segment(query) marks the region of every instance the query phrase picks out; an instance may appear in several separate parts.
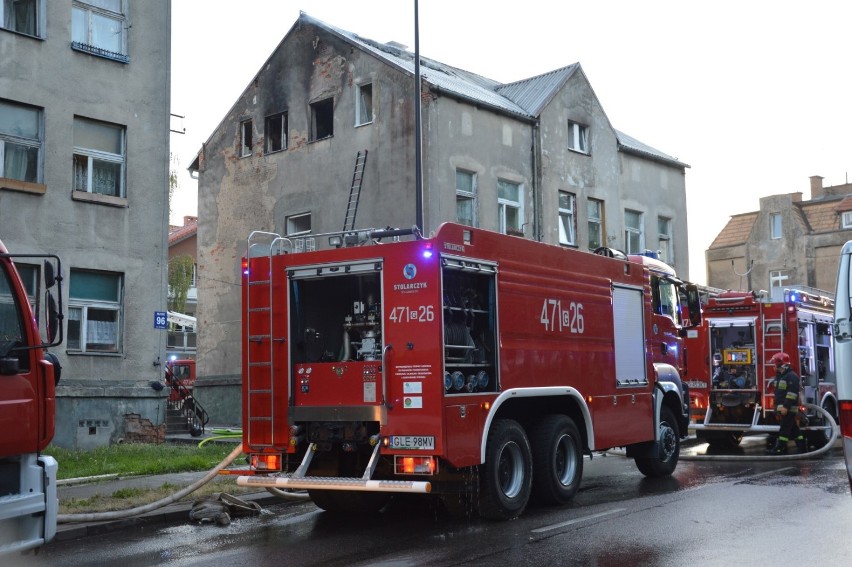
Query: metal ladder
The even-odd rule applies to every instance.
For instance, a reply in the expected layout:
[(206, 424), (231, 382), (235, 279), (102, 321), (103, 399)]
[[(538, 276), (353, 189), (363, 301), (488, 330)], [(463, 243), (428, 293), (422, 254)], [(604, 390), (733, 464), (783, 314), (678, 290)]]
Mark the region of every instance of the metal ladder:
[(368, 150), (365, 150), (357, 152), (346, 212), (344, 220), (343, 231), (345, 232), (354, 230), (355, 221), (360, 195), (363, 177), (367, 159)]
[[(292, 248), (292, 243), (278, 234), (254, 230), (247, 239), (246, 268), (247, 287), (245, 291), (245, 318), (248, 342), (244, 345), (246, 362), (245, 388), (248, 408), (248, 418), (246, 436), (253, 447), (271, 447), (275, 445), (274, 432), (275, 407), (273, 402), (275, 386), (273, 360), (273, 320), (272, 313), (273, 299), (271, 275), (272, 257)], [(252, 259), (266, 257), (268, 262), (264, 268), (253, 269)]]
[[(767, 377), (774, 376), (775, 368), (770, 359), (775, 354), (784, 351), (784, 333), (783, 329), (784, 321), (783, 316), (776, 319), (768, 319), (761, 315), (763, 330), (763, 337), (761, 351), (761, 359), (760, 363), (763, 367), (764, 385), (762, 395), (761, 405), (764, 409), (769, 406), (766, 402), (766, 398), (771, 397), (768, 389), (771, 382)], [(771, 339), (776, 339), (777, 347), (766, 347)]]

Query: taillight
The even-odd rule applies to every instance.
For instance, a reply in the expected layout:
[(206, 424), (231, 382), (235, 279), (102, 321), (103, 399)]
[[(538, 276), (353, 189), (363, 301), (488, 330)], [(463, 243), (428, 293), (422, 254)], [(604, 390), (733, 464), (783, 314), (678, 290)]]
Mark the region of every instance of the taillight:
[(252, 468), (258, 471), (265, 471), (269, 472), (281, 470), (282, 459), (281, 454), (252, 454), (250, 460), (250, 464)]
[(437, 473), (437, 463), (436, 459), (430, 456), (401, 456), (397, 455), (395, 458), (395, 474), (410, 474), (431, 475)]
[(852, 438), (852, 400), (845, 400), (840, 402), (839, 406), (839, 420), (841, 435)]

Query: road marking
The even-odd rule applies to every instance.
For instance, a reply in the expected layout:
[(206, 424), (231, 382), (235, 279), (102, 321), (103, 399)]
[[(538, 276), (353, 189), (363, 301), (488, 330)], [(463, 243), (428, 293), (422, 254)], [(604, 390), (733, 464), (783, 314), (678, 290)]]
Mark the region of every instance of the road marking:
[(620, 508), (612, 510), (578, 518), (571, 520), (535, 529), (531, 530), (534, 533), (542, 533), (565, 527), (571, 525), (606, 516), (618, 513), (624, 511), (624, 508)]

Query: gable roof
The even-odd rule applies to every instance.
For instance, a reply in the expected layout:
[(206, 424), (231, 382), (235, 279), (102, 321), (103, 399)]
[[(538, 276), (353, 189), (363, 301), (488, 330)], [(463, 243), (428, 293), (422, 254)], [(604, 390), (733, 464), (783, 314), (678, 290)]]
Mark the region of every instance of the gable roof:
[(732, 216), (724, 228), (719, 233), (709, 247), (709, 249), (722, 248), (724, 247), (745, 244), (751, 232), (758, 215), (757, 211)]
[(619, 148), (624, 150), (629, 153), (664, 163), (685, 168), (691, 168), (688, 164), (679, 161), (676, 157), (670, 156), (616, 129), (617, 141)]

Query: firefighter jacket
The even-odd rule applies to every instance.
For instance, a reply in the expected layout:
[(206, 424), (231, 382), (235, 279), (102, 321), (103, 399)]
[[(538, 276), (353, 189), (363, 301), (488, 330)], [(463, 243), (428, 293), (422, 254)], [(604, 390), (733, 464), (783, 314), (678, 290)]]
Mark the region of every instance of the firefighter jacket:
[(800, 379), (798, 375), (787, 366), (785, 369), (777, 374), (775, 382), (774, 402), (776, 408), (782, 405), (786, 407), (790, 413), (795, 413), (798, 411), (798, 406), (800, 387)]

